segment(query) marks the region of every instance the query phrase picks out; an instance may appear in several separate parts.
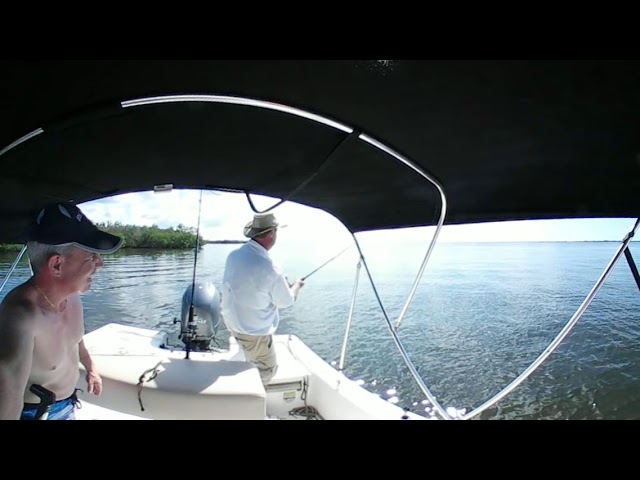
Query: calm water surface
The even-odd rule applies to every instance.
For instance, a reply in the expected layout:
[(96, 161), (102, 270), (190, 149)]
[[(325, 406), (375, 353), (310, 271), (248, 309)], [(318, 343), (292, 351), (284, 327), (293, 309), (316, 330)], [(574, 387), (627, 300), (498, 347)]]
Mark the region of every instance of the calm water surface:
[[(441, 244), (437, 245), (398, 335), (429, 389), (442, 405), (468, 409), (478, 406), (506, 386), (541, 354), (575, 312), (619, 246), (618, 242), (580, 243)], [(640, 419), (640, 293), (623, 258), (583, 317), (558, 349), (522, 384), (497, 405), (480, 415), (485, 419)], [(124, 251), (105, 257), (105, 266), (94, 278), (92, 289), (83, 296), (87, 332), (112, 322), (167, 330), (178, 344), (176, 318), (180, 319), (182, 295), (193, 278), (194, 252), (154, 251)], [(395, 388), (401, 405), (421, 413), (423, 396), (397, 350), (366, 273), (362, 269), (344, 373), (365, 382), (366, 388), (385, 397), (388, 389)], [(309, 278), (295, 306), (283, 311), (279, 332), (296, 334), (329, 363), (339, 360), (358, 261), (352, 249)], [(389, 320), (394, 323), (404, 304), (427, 246), (407, 244), (400, 247), (363, 245), (364, 254)], [(290, 279), (304, 276), (342, 249), (313, 250), (283, 242), (271, 251)], [(226, 255), (240, 245), (208, 245), (198, 253), (197, 280), (220, 284)], [(30, 276), (23, 260), (0, 296)], [(0, 254), (0, 273), (3, 279), (16, 254)], [(225, 347), (227, 334), (221, 327), (219, 341)]]

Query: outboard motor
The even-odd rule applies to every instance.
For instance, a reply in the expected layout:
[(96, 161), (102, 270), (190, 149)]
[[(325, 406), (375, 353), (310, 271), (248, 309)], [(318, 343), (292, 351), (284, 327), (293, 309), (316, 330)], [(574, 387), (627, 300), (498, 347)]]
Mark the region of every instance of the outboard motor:
[[(201, 282), (195, 284), (195, 293), (192, 298), (193, 285), (188, 286), (182, 298), (181, 327), (180, 339), (192, 350), (197, 351), (205, 351), (209, 349), (211, 340), (215, 337), (221, 317), (220, 312), (220, 294), (212, 282)], [(193, 297), (193, 302), (194, 312), (193, 319), (194, 323), (190, 329), (189, 320), (189, 313)]]

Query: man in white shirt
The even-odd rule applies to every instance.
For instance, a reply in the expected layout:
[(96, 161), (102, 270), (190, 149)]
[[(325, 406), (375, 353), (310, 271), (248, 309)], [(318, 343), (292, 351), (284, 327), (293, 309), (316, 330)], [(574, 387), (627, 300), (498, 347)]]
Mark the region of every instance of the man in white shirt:
[(230, 253), (226, 262), (223, 280), (221, 300), (222, 316), (227, 327), (245, 353), (245, 357), (259, 368), (262, 381), (265, 387), (277, 371), (277, 360), (272, 336), (279, 325), (279, 308), (287, 308), (293, 305), (304, 282), (298, 279), (290, 286), (281, 269), (273, 262), (267, 252), (275, 245), (279, 225), (272, 213), (255, 215), (252, 221), (245, 226), (244, 233), (250, 240), (240, 248)]

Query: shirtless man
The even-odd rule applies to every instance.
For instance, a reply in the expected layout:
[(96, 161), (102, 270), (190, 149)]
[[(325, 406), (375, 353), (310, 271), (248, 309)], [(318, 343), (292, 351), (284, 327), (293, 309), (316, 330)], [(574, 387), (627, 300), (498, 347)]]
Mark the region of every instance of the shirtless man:
[(84, 329), (83, 308), (79, 294), (89, 290), (93, 274), (104, 265), (100, 254), (116, 252), (122, 244), (121, 238), (99, 230), (73, 203), (59, 202), (46, 207), (40, 212), (28, 234), (27, 250), (34, 274), (31, 278), (8, 293), (0, 306), (0, 419), (35, 419), (41, 399), (30, 390), (34, 384), (54, 393), (56, 401), (49, 409), (48, 419), (73, 419), (77, 400), (75, 393), (80, 374), (79, 361), (86, 368), (87, 392), (98, 395), (102, 392), (101, 378), (83, 342)]

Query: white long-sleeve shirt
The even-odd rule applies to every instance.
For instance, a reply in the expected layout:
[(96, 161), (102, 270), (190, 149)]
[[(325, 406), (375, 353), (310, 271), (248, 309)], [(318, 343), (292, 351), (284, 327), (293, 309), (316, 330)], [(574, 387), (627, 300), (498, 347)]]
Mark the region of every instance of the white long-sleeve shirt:
[(267, 250), (254, 240), (250, 240), (240, 248), (230, 253), (226, 261), (221, 294), (221, 306), (223, 319), (228, 328), (234, 332), (252, 335), (269, 335), (276, 331), (280, 320), (278, 308), (287, 308), (294, 304), (295, 298), (282, 271), (273, 261), (270, 257)]

